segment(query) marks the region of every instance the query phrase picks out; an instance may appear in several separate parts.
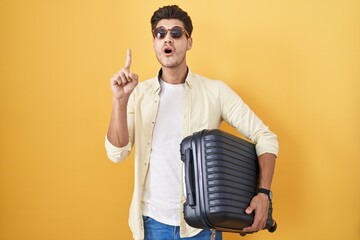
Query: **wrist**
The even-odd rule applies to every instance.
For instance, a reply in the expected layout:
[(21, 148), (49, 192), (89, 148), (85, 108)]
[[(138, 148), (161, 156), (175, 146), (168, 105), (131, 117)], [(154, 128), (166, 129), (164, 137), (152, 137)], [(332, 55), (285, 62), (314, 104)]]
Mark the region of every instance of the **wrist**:
[(259, 188), (257, 193), (259, 194), (257, 195), (262, 195), (267, 196), (270, 201), (272, 200), (272, 194), (271, 190), (263, 188)]
[(128, 100), (130, 98), (126, 97), (123, 97), (119, 98), (113, 97), (112, 102), (113, 100), (113, 105), (122, 106), (127, 106)]

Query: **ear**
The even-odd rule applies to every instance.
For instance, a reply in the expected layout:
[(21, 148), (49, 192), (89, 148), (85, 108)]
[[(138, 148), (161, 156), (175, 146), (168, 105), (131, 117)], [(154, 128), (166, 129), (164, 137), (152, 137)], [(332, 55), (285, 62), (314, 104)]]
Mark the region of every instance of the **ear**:
[(190, 50), (192, 48), (193, 40), (190, 36), (188, 39), (187, 48), (187, 50)]

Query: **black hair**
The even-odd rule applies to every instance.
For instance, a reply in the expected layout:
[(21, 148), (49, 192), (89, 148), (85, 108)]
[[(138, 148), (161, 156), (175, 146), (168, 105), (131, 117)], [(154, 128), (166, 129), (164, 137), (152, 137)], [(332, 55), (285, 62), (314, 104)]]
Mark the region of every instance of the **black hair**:
[(165, 6), (160, 8), (154, 12), (152, 17), (151, 18), (151, 26), (152, 30), (154, 30), (159, 21), (163, 19), (177, 19), (183, 22), (185, 30), (188, 32), (189, 36), (191, 36), (193, 29), (193, 27), (191, 19), (186, 12), (176, 5), (168, 5), (170, 6)]

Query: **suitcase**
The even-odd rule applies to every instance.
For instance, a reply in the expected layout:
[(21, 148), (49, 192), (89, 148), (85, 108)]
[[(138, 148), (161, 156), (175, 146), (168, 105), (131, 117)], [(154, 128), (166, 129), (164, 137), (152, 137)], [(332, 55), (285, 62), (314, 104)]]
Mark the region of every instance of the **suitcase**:
[[(249, 226), (253, 223), (254, 214), (247, 215), (244, 210), (249, 206), (251, 200), (257, 193), (259, 173), (258, 161), (254, 144), (218, 129), (204, 130), (196, 133), (183, 139), (180, 145), (181, 159), (184, 163), (184, 186), (186, 201), (184, 204), (184, 217), (186, 222), (191, 226), (195, 228), (206, 229), (214, 229), (226, 232), (236, 232), (245, 235), (242, 231), (243, 228)], [(274, 232), (277, 226), (275, 221), (272, 218), (272, 203), (270, 202), (269, 212), (265, 229), (270, 232)]]

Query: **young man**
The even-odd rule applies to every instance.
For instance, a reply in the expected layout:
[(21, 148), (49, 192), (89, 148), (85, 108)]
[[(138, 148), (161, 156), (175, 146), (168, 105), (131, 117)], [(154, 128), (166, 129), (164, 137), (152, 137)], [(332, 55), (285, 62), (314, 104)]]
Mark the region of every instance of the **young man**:
[[(119, 162), (128, 156), (133, 146), (135, 146), (135, 180), (133, 197), (130, 209), (129, 223), (133, 234), (134, 239), (152, 239), (156, 240), (167, 239), (210, 239), (211, 232), (207, 230), (195, 229), (187, 225), (183, 218), (182, 207), (185, 200), (182, 185), (182, 162), (180, 161), (179, 146), (182, 139), (196, 131), (218, 128), (222, 120), (229, 123), (245, 136), (254, 142), (259, 156), (260, 174), (260, 188), (270, 190), (278, 148), (277, 138), (249, 108), (225, 83), (208, 79), (199, 75), (193, 74), (189, 69), (186, 62), (186, 52), (192, 48), (192, 23), (190, 17), (181, 9), (177, 6), (166, 6), (155, 11), (151, 19), (154, 51), (161, 66), (158, 75), (154, 78), (138, 83), (138, 75), (130, 71), (132, 59), (131, 50), (127, 52), (126, 65), (111, 80), (111, 87), (113, 95), (113, 109), (110, 123), (105, 143), (108, 156), (113, 162)], [(255, 212), (254, 224), (243, 231), (254, 232), (264, 228), (269, 206), (269, 197), (263, 193), (259, 193), (252, 200), (246, 211), (247, 215)], [(217, 231), (215, 239), (222, 239), (221, 233)]]

